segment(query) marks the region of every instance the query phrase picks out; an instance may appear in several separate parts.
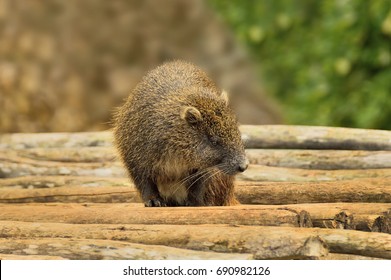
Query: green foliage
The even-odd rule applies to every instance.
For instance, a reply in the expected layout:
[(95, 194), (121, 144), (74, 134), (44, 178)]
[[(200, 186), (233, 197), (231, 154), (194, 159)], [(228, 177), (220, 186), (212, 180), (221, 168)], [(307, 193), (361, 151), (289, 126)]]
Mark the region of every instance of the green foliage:
[(391, 129), (391, 1), (376, 0), (372, 1), (358, 0), (325, 1), (311, 0), (294, 1), (286, 0), (273, 1), (209, 0), (212, 5), (232, 27), (237, 35), (250, 49), (261, 68), (261, 76), (266, 87), (283, 105), (286, 122), (293, 124), (322, 125), (386, 129)]

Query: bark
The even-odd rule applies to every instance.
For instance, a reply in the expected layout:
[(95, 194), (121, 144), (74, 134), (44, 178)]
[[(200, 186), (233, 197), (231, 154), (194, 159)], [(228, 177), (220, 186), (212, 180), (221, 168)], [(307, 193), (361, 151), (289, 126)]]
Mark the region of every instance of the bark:
[(365, 151), (359, 150), (355, 151), (337, 150), (289, 150), (251, 149), (247, 149), (246, 153), (250, 163), (269, 166), (293, 168), (328, 170), (345, 169), (366, 169), (387, 168), (391, 168), (391, 152), (385, 151)]
[(175, 260), (186, 259), (201, 259), (205, 260), (216, 259), (230, 260), (245, 259), (250, 259), (253, 257), (249, 254), (245, 254), (206, 252), (191, 250), (155, 245), (156, 246), (138, 244), (134, 244), (126, 242), (94, 239), (73, 239), (55, 238), (33, 239), (22, 239), (11, 242), (4, 238), (0, 240), (0, 250), (3, 254), (22, 255), (26, 255), (27, 260), (32, 256), (41, 256), (39, 255), (61, 258), (79, 260), (100, 260), (104, 259), (115, 260), (131, 259), (132, 260), (158, 260), (171, 259)]
[(67, 176), (61, 175), (59, 176), (28, 176), (9, 178), (5, 178), (0, 180), (0, 188), (12, 187), (16, 189), (40, 189), (70, 186), (91, 187), (89, 188), (102, 187), (102, 188), (109, 187), (117, 187), (121, 186), (132, 187), (133, 185), (128, 178), (124, 177), (114, 178), (107, 177), (79, 176)]
[[(313, 149), (332, 149), (355, 150), (391, 150), (391, 132), (388, 131), (332, 127), (277, 125), (242, 125), (240, 128), (245, 144), (246, 148)], [(59, 133), (28, 133), (4, 134), (0, 136), (0, 148), (9, 149), (20, 149), (38, 147), (46, 148), (63, 147), (80, 147), (103, 146), (112, 146), (112, 134), (109, 130), (104, 132)]]
[(0, 135), (0, 148), (5, 149), (18, 149), (41, 148), (53, 148), (64, 147), (68, 148), (75, 147), (94, 147), (99, 146), (108, 147), (113, 145), (112, 133), (108, 130), (103, 132), (89, 132), (67, 133), (22, 133), (6, 134)]
[[(61, 175), (74, 176), (116, 177), (127, 177), (126, 171), (121, 163), (117, 161), (111, 162), (60, 162), (30, 159), (17, 156), (10, 153), (6, 155), (0, 154), (0, 178), (11, 178), (23, 176), (57, 176)], [(349, 170), (311, 170), (276, 167), (272, 167), (256, 165), (250, 165), (249, 169), (237, 176), (238, 179), (248, 181), (288, 181), (292, 182), (346, 180), (358, 178), (366, 178), (381, 177), (386, 178), (391, 177), (391, 168), (385, 169), (371, 169)]]
[(311, 126), (270, 125), (245, 125), (240, 127), (243, 140), (244, 138), (246, 148), (268, 148), (291, 149), (322, 149), (345, 150), (391, 150), (391, 133), (390, 131), (331, 127)]
[(6, 155), (0, 153), (0, 178), (6, 178), (24, 176), (45, 176), (60, 175), (83, 176), (110, 177), (126, 177), (126, 172), (120, 162), (97, 162), (93, 163), (87, 162), (80, 163), (58, 162), (38, 160), (20, 157), (14, 154), (9, 153)]
[(103, 162), (108, 162), (119, 161), (119, 157), (117, 156), (117, 152), (115, 148), (110, 146), (111, 147), (74, 147), (42, 148), (19, 149), (13, 150), (2, 150), (3, 157), (7, 155), (30, 159), (45, 161), (66, 162), (81, 163), (92, 162), (90, 163)]
[(327, 245), (315, 234), (294, 234), (285, 236), (280, 232), (273, 234), (269, 227), (264, 228), (254, 227), (231, 227), (216, 225), (212, 226), (170, 225), (100, 225), (78, 225), (47, 223), (42, 224), (13, 222), (8, 224), (0, 221), (0, 236), (4, 238), (19, 237), (24, 239), (61, 238), (65, 236), (69, 238), (88, 239), (89, 244), (95, 244), (96, 239), (105, 239), (116, 240), (153, 245), (170, 246), (185, 249), (224, 253), (251, 254), (251, 258), (259, 259), (282, 258), (288, 259), (297, 258), (319, 258), (328, 254)]
[(176, 207), (154, 208), (146, 208), (140, 203), (136, 204), (26, 204), (16, 204), (0, 205), (0, 220), (15, 221), (42, 222), (58, 222), (80, 224), (94, 224), (98, 223), (107, 224), (127, 223), (136, 224), (175, 224), (179, 225), (196, 224), (220, 224), (243, 225), (257, 225), (303, 227), (308, 227), (312, 226), (310, 217), (306, 212), (299, 210), (289, 210), (269, 207), (263, 207), (259, 208), (255, 207), (238, 206), (226, 207)]
[(239, 201), (244, 204), (284, 204), (307, 203), (323, 203), (346, 202), (361, 202), (391, 203), (391, 178), (375, 178), (369, 179), (323, 182), (238, 182), (235, 193)]
[(390, 215), (391, 203), (325, 203), (323, 204), (305, 204), (287, 205), (282, 208), (287, 209), (291, 209), (295, 211), (304, 211), (309, 213), (314, 227), (340, 229), (353, 229), (363, 231), (367, 231), (391, 233), (390, 222)]
[[(27, 176), (0, 180), (0, 203), (60, 202), (96, 203), (141, 202), (138, 193), (128, 178), (106, 178), (74, 176)], [(250, 182), (238, 181), (234, 193), (242, 204), (275, 204), (314, 203), (359, 202), (391, 203), (391, 178), (375, 178), (371, 179), (351, 180), (327, 182), (303, 182), (299, 183), (283, 182)]]
[(368, 231), (378, 231), (391, 233), (386, 220), (381, 223), (377, 219), (383, 219), (391, 208), (391, 203), (335, 203), (279, 205), (244, 205), (224, 207), (178, 207), (156, 208), (146, 208), (140, 203), (114, 204), (54, 204), (0, 204), (0, 220), (35, 222), (58, 222), (78, 224), (94, 224), (98, 223), (109, 224), (123, 223), (142, 224), (194, 224), (216, 224), (278, 226), (291, 227), (314, 227), (341, 229), (354, 229)]
[(65, 260), (67, 259), (58, 256), (42, 255), (27, 255), (9, 254), (4, 254), (0, 253), (0, 260)]
[(325, 181), (348, 180), (366, 178), (391, 178), (391, 168), (383, 169), (369, 169), (347, 170), (313, 170), (289, 168), (264, 166), (258, 165), (250, 165), (248, 169), (243, 173), (239, 174), (236, 176), (238, 180), (247, 181), (258, 181), (291, 182), (320, 182)]
[(259, 259), (327, 258), (328, 251), (339, 254), (349, 254), (369, 257), (391, 259), (391, 234), (332, 229), (252, 226), (200, 225), (142, 225), (120, 224), (91, 224), (81, 225), (57, 223), (34, 223), (11, 221), (0, 221), (0, 238), (11, 239), (73, 238), (80, 239), (100, 239), (117, 240), (150, 245), (161, 245), (187, 249), (231, 253), (239, 253), (252, 254), (252, 258)]
[(320, 260), (385, 260), (382, 258), (368, 257), (359, 255), (347, 254), (331, 253), (324, 257), (321, 257)]
[[(354, 151), (348, 150), (295, 150), (273, 149), (247, 149), (246, 152), (250, 163), (269, 166), (295, 168), (328, 170), (343, 169), (364, 169), (391, 168), (391, 152), (383, 151), (364, 151), (360, 150)], [(56, 148), (37, 148), (10, 150), (2, 150), (2, 158), (10, 158), (14, 157), (38, 160), (39, 161), (53, 161), (57, 162), (90, 163), (119, 161), (115, 147), (60, 147)]]

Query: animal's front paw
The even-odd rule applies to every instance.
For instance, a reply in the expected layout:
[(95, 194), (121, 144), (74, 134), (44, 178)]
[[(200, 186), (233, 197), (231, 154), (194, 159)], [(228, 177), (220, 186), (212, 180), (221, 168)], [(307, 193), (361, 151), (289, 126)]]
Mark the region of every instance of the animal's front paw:
[(163, 199), (159, 198), (154, 198), (152, 199), (151, 199), (145, 202), (145, 207), (166, 207), (167, 205), (164, 201)]

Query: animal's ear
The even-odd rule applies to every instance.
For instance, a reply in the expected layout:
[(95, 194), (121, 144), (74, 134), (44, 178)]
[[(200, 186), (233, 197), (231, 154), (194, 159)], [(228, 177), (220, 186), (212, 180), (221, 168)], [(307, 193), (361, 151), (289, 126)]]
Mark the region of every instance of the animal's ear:
[(201, 121), (202, 121), (202, 116), (199, 110), (194, 107), (190, 106), (186, 106), (182, 108), (181, 113), (181, 118), (185, 120), (190, 124), (195, 124)]
[(224, 101), (226, 104), (227, 106), (229, 102), (229, 95), (227, 91), (223, 90), (220, 95), (220, 96)]

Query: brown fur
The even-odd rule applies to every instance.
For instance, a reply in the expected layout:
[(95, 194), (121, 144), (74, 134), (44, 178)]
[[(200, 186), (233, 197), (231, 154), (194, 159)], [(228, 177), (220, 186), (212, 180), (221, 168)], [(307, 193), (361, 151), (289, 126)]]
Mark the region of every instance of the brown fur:
[(226, 94), (221, 92), (205, 73), (193, 65), (185, 62), (177, 61), (167, 63), (160, 66), (148, 73), (131, 93), (126, 102), (118, 111), (115, 117), (114, 132), (115, 140), (118, 150), (131, 178), (140, 192), (146, 206), (161, 206), (190, 205), (194, 206), (209, 205), (231, 205), (237, 203), (233, 193), (234, 183), (234, 175), (248, 166), (235, 115), (227, 104)]

